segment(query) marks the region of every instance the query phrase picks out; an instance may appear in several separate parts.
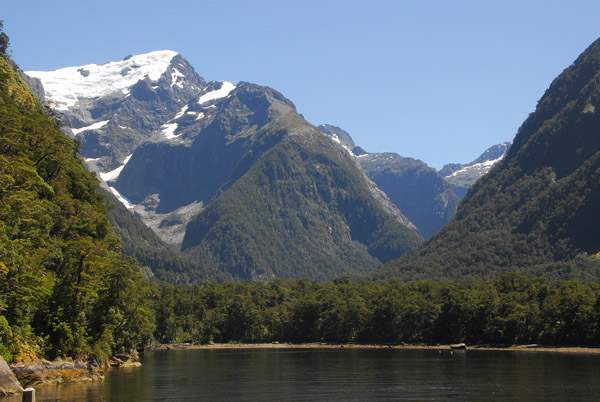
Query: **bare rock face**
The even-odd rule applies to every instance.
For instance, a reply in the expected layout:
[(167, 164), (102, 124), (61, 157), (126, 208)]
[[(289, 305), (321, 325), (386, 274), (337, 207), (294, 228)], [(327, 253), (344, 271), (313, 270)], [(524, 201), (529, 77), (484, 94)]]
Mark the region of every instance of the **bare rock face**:
[(10, 368), (4, 359), (0, 355), (0, 397), (4, 396), (8, 396), (23, 392), (23, 388)]
[(12, 369), (20, 381), (27, 386), (35, 386), (41, 384), (61, 384), (98, 381), (103, 381), (104, 377), (104, 368), (98, 364), (93, 362), (86, 362), (69, 358), (57, 359), (51, 362), (43, 359), (37, 359), (13, 364)]

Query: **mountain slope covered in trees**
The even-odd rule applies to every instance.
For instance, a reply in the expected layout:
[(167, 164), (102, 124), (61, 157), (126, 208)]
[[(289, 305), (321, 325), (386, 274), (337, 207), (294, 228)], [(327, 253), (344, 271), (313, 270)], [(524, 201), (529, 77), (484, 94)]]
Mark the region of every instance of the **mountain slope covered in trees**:
[(188, 225), (182, 247), (185, 254), (194, 256), (208, 265), (213, 265), (222, 270), (226, 268), (235, 278), (258, 281), (271, 280), (277, 277), (301, 277), (324, 280), (343, 275), (356, 276), (373, 270), (381, 264), (417, 245), (422, 241), (417, 232), (401, 223), (374, 198), (363, 176), (348, 153), (295, 113), (288, 113), (256, 131), (260, 141), (254, 149), (247, 164), (249, 168)]
[(103, 198), (96, 193), (97, 179), (85, 169), (78, 155), (78, 144), (62, 133), (57, 122), (44, 109), (5, 58), (0, 57), (0, 354), (7, 360), (31, 358), (36, 355), (51, 358), (59, 356), (106, 359), (113, 353), (130, 349), (148, 340), (153, 326), (147, 299), (149, 288), (138, 267), (122, 258), (119, 242), (111, 228), (104, 211)]
[(454, 278), (467, 275), (486, 276), (508, 271), (523, 271), (556, 278), (599, 279), (600, 275), (600, 215), (597, 209), (600, 204), (600, 103), (600, 40), (596, 40), (576, 61), (554, 80), (539, 102), (535, 112), (521, 126), (507, 156), (471, 188), (459, 206), (456, 217), (422, 247), (387, 265), (377, 275), (381, 277), (395, 276), (409, 279), (424, 278)]
[(429, 238), (449, 221), (455, 214), (459, 199), (452, 188), (434, 169), (427, 166), (424, 162), (411, 158), (402, 157), (394, 153), (370, 153), (359, 156), (358, 160), (361, 166), (365, 171), (369, 178), (375, 182), (381, 190), (385, 192), (399, 209), (417, 226), (424, 238)]

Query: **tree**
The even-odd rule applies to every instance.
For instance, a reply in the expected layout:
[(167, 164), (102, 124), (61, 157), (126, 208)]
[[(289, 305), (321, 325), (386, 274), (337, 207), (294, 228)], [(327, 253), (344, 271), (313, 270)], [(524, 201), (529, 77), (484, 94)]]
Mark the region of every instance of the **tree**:
[(9, 38), (7, 34), (3, 31), (3, 25), (4, 21), (0, 19), (0, 55), (6, 58), (7, 54), (7, 50), (9, 45)]

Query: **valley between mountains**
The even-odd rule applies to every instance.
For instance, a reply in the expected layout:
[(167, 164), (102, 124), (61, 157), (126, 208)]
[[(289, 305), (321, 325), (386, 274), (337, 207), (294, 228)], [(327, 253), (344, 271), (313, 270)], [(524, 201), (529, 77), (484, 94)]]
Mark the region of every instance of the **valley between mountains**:
[[(316, 126), (305, 120), (290, 100), (276, 90), (251, 83), (205, 82), (181, 55), (169, 50), (135, 55), (111, 63), (23, 73), (5, 52), (0, 59), (0, 356), (16, 369), (25, 361), (35, 369), (22, 375), (23, 384), (47, 381), (41, 358), (73, 357), (83, 372), (101, 374), (117, 354), (125, 356), (152, 344), (231, 342), (428, 343), (595, 345), (600, 344), (600, 112), (600, 43), (598, 39), (552, 82), (511, 143), (495, 144), (470, 164), (448, 164), (438, 172), (420, 161), (393, 153), (370, 153), (356, 145), (345, 130), (328, 124)], [(20, 387), (4, 364), (0, 381), (9, 376), (17, 393)], [(73, 372), (52, 374), (57, 382), (71, 381)], [(0, 48), (6, 50), (7, 36), (0, 36)]]

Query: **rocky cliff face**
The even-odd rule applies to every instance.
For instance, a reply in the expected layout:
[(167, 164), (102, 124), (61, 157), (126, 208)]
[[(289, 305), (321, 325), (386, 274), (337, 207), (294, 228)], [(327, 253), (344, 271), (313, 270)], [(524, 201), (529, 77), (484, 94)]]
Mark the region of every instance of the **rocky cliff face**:
[[(161, 213), (175, 210), (183, 206), (196, 202), (207, 205), (226, 182), (233, 179), (241, 161), (250, 150), (256, 150), (256, 141), (260, 139), (252, 131), (281, 115), (295, 111), (293, 104), (271, 89), (241, 82), (226, 98), (199, 104), (196, 100), (185, 106), (187, 113), (169, 122), (178, 127), (173, 141), (149, 142), (139, 147), (128, 162), (115, 182), (115, 188), (135, 204), (144, 203), (148, 197), (157, 197), (157, 212)], [(203, 117), (199, 120), (197, 116), (186, 114), (196, 105), (200, 106)]]
[(22, 388), (20, 383), (4, 359), (0, 355), (0, 397), (13, 395), (19, 393), (23, 392), (23, 388)]

